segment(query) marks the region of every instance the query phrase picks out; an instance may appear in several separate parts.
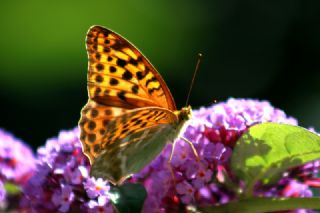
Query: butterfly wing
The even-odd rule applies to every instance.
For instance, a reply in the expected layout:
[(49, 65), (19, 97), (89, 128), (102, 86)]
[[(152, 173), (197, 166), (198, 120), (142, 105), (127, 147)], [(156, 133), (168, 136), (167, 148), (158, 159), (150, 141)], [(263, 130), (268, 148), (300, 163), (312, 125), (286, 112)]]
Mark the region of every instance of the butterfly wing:
[(166, 84), (160, 75), (147, 59), (143, 56), (141, 52), (121, 36), (111, 31), (100, 26), (93, 26), (88, 31), (86, 42), (89, 60), (88, 83), (89, 98), (103, 105), (130, 109), (139, 107), (154, 106), (162, 107), (173, 111), (176, 110), (175, 102)]
[(94, 101), (89, 99), (89, 100), (82, 110), (81, 113), (81, 118), (79, 122), (80, 132), (80, 140), (82, 144), (84, 154), (88, 157), (91, 164), (99, 153), (97, 149), (98, 145), (96, 144), (100, 144), (103, 138), (107, 131), (106, 127), (109, 122), (116, 117), (129, 110), (117, 107), (105, 106)]
[(174, 101), (170, 92), (164, 81), (159, 74), (146, 58), (131, 44), (119, 35), (109, 30), (99, 26), (92, 26), (87, 33), (86, 44), (89, 59), (88, 72), (88, 88), (89, 100), (82, 110), (79, 124), (81, 131), (80, 139), (83, 145), (83, 151), (89, 157), (91, 164), (100, 152), (98, 148), (101, 144), (104, 134), (110, 130), (106, 128), (108, 122), (117, 116), (127, 112), (131, 109), (142, 107), (156, 106), (172, 110), (176, 109)]
[(176, 116), (168, 110), (162, 108), (152, 107), (148, 107), (146, 108), (140, 108), (121, 115), (110, 121), (106, 127), (108, 130), (106, 134), (103, 138), (99, 148), (100, 152), (92, 165), (91, 171), (91, 175), (95, 177), (101, 177), (109, 180), (114, 184), (120, 184), (130, 175), (139, 171), (160, 153), (166, 143), (171, 142), (174, 140), (179, 131), (177, 123), (178, 121)]
[[(83, 144), (83, 150), (90, 160), (92, 164), (104, 149), (109, 149), (109, 146), (117, 140), (120, 140), (131, 134), (153, 127), (160, 124), (173, 124), (177, 122), (177, 117), (171, 112), (163, 108), (153, 107), (140, 108), (132, 110), (120, 111), (114, 111), (119, 113), (119, 115), (113, 115), (107, 116), (104, 110), (106, 108), (90, 100), (86, 107), (82, 112), (82, 118), (80, 123), (81, 131), (80, 138)], [(94, 113), (94, 120), (92, 117), (92, 110)], [(121, 108), (117, 108), (118, 110), (122, 110)], [(91, 127), (94, 126), (94, 129)]]

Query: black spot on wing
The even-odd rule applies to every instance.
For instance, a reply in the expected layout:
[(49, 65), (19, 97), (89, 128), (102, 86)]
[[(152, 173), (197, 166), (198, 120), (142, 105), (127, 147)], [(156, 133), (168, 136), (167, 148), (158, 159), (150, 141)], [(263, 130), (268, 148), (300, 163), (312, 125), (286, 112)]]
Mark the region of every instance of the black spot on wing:
[(100, 145), (99, 144), (95, 144), (94, 147), (94, 152), (99, 152), (100, 150)]
[(156, 77), (153, 76), (152, 78), (147, 80), (146, 83), (146, 87), (147, 87), (149, 83), (153, 82), (157, 82), (157, 81)]
[(95, 81), (96, 79), (96, 82), (100, 83), (104, 81), (102, 80), (104, 80), (102, 76), (98, 75), (97, 75)]
[(91, 117), (93, 117), (93, 118), (97, 116), (98, 115), (98, 111), (96, 109), (92, 109), (91, 112)]
[(147, 116), (146, 119), (148, 120), (154, 117), (154, 115), (150, 114), (152, 115)]
[(96, 127), (96, 123), (94, 121), (90, 121), (88, 124), (88, 128), (91, 130), (94, 130)]
[(97, 60), (100, 60), (101, 58), (101, 54), (100, 53), (96, 53), (96, 55), (95, 55)]
[(105, 115), (110, 116), (108, 115), (112, 115), (112, 110), (110, 109), (106, 109), (105, 111)]
[(120, 132), (121, 135), (127, 133), (128, 131), (128, 129), (122, 129), (121, 134)]
[(111, 66), (109, 68), (110, 73), (115, 73), (117, 69), (115, 68), (117, 67)]
[(121, 67), (123, 67), (128, 64), (127, 63), (125, 60), (118, 58), (117, 61), (117, 65)]
[(104, 47), (103, 52), (108, 53), (110, 52), (110, 48), (108, 47)]
[(148, 93), (151, 94), (155, 91), (157, 91), (161, 89), (160, 84), (159, 87), (155, 88), (148, 89)]
[(99, 27), (101, 29), (104, 36), (104, 37), (108, 37), (109, 33), (106, 29)]
[(145, 79), (145, 77), (149, 72), (149, 71), (147, 68), (145, 72), (141, 71), (136, 72), (136, 75), (138, 80), (142, 80), (144, 77)]
[(82, 111), (83, 114), (86, 114), (88, 112), (90, 108), (89, 107), (85, 107)]
[(143, 113), (140, 115), (142, 117), (148, 115), (149, 115), (150, 111), (149, 113), (148, 111)]
[(164, 113), (162, 113), (158, 115), (153, 119), (156, 121), (162, 120), (162, 119), (166, 117), (166, 114)]
[(105, 129), (100, 129), (99, 132), (102, 136), (103, 135), (105, 134)]
[(119, 91), (117, 94), (117, 95), (121, 100), (126, 101), (125, 92), (123, 91)]
[(138, 61), (133, 59), (134, 58), (130, 58), (129, 63), (135, 66), (139, 65), (138, 64)]
[(131, 122), (134, 122), (138, 120), (140, 118), (136, 117), (132, 119)]
[(137, 94), (139, 89), (140, 88), (136, 85), (133, 85), (131, 89), (134, 94)]
[(94, 134), (88, 134), (88, 138), (89, 142), (93, 143), (96, 139), (96, 135)]
[[(109, 124), (109, 120), (103, 120), (103, 126), (105, 127)], [(111, 128), (110, 126), (109, 128)]]
[(94, 93), (96, 97), (97, 96), (100, 94), (101, 90), (101, 88), (99, 87), (97, 87)]
[(133, 76), (131, 72), (127, 70), (123, 73), (122, 78), (125, 80), (131, 80)]
[(110, 82), (110, 85), (114, 86), (120, 83), (119, 82), (117, 79), (113, 78), (111, 78), (109, 84)]
[(136, 74), (138, 80), (142, 80), (144, 77), (141, 71), (138, 71)]
[(137, 125), (141, 124), (142, 120), (138, 120), (132, 125)]
[(147, 122), (145, 122), (141, 124), (140, 127), (143, 128), (146, 126), (147, 126)]
[(104, 92), (104, 95), (109, 95), (110, 91), (111, 90), (106, 89)]
[[(99, 64), (96, 65), (96, 69), (99, 71), (102, 71), (104, 69), (104, 65), (99, 63)], [(97, 52), (97, 54), (98, 54), (98, 53)]]

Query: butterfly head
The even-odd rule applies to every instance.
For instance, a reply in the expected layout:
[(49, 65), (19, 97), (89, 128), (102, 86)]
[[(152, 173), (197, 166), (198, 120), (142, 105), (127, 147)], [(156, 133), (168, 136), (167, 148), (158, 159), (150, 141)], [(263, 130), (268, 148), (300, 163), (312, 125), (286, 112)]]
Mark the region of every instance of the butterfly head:
[(191, 119), (192, 117), (192, 109), (190, 105), (185, 107), (184, 107), (179, 111), (178, 111), (176, 115), (177, 115), (180, 122), (182, 121), (186, 121)]

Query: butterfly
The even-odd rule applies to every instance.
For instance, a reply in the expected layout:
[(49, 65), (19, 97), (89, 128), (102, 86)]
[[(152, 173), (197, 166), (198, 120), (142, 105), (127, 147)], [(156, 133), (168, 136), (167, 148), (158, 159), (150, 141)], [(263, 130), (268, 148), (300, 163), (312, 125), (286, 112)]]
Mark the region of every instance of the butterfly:
[[(162, 150), (167, 143), (174, 143), (175, 139), (181, 138), (191, 145), (192, 149), (196, 153), (192, 143), (180, 135), (193, 115), (190, 105), (177, 110), (174, 100), (164, 80), (142, 53), (127, 40), (118, 34), (101, 26), (92, 26), (87, 33), (86, 44), (89, 62), (88, 67), (87, 85), (89, 100), (82, 109), (79, 123), (80, 129), (80, 138), (83, 152), (89, 159), (91, 166), (90, 176), (106, 179), (115, 185), (119, 185), (133, 174), (138, 172), (155, 158)], [(170, 157), (172, 158), (173, 150)]]

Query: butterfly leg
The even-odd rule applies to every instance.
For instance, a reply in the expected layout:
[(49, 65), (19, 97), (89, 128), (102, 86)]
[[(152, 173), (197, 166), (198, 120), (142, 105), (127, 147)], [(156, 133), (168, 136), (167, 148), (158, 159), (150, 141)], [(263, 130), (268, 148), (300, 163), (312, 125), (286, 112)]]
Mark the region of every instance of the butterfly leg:
[(181, 139), (189, 144), (192, 150), (194, 155), (195, 155), (197, 161), (199, 162), (200, 160), (199, 156), (192, 142), (186, 138), (181, 136), (180, 137)]
[(171, 164), (171, 162), (175, 148), (176, 142), (173, 142), (170, 156), (168, 160), (168, 162), (170, 170), (173, 180), (174, 187), (176, 185), (176, 181), (174, 172), (173, 168)]
[(172, 159), (175, 148), (176, 142), (175, 141), (171, 144), (173, 144), (172, 147), (171, 153), (168, 161), (170, 163)]

